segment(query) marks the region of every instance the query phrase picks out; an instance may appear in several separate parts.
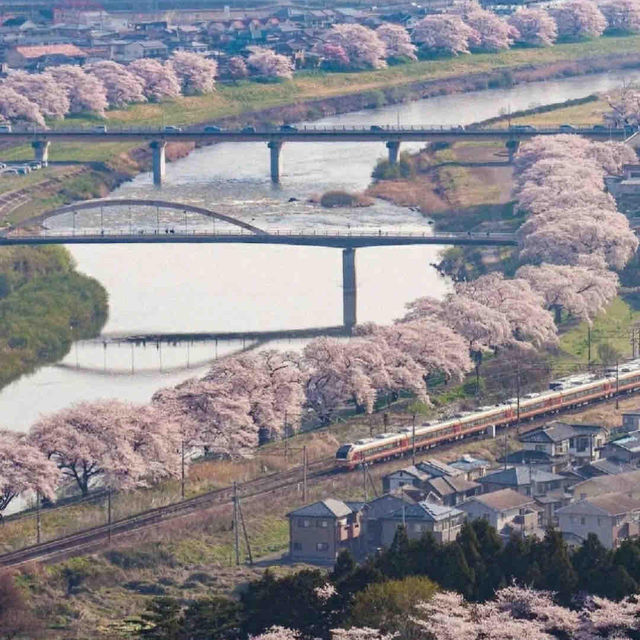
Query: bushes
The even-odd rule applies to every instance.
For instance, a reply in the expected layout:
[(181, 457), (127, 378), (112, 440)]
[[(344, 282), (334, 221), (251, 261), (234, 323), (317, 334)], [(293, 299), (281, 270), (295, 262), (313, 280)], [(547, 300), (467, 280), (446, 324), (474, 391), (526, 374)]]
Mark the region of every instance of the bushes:
[(373, 202), (368, 198), (358, 194), (353, 194), (345, 191), (337, 190), (324, 193), (320, 200), (320, 205), (326, 208), (343, 207), (359, 207), (370, 206)]
[(415, 170), (409, 153), (402, 153), (398, 162), (393, 165), (388, 159), (379, 160), (372, 173), (372, 179), (378, 180), (411, 179), (415, 174)]

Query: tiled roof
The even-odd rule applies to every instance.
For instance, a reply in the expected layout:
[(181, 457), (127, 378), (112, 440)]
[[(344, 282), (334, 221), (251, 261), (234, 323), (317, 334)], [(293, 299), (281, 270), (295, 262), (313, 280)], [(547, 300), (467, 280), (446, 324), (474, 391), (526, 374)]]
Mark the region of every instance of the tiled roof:
[(535, 482), (548, 482), (556, 480), (562, 480), (562, 476), (537, 469), (532, 469), (527, 466), (516, 466), (490, 473), (482, 477), (478, 478), (478, 482), (483, 484), (488, 483), (509, 486), (519, 486), (531, 484), (531, 478)]
[(475, 496), (464, 504), (475, 501), (480, 503), (488, 507), (498, 511), (522, 507), (533, 504), (534, 500), (531, 497), (525, 496), (511, 489), (503, 489), (497, 491)]
[(488, 461), (480, 459), (478, 459), (468, 455), (463, 455), (461, 458), (449, 464), (449, 466), (461, 470), (465, 472), (471, 471), (480, 468), (485, 467), (489, 465)]
[(591, 477), (601, 475), (613, 475), (632, 471), (636, 470), (631, 465), (607, 458), (603, 458), (584, 465), (577, 470), (584, 477)]
[(634, 431), (629, 433), (624, 436), (614, 440), (607, 444), (617, 447), (619, 447), (627, 451), (634, 452), (640, 451), (640, 431)]
[(338, 518), (346, 516), (354, 512), (352, 508), (342, 501), (331, 498), (330, 498), (302, 507), (289, 513), (288, 516), (311, 517), (334, 517)]
[(428, 485), (441, 496), (450, 495), (454, 493), (459, 493), (469, 491), (480, 486), (477, 482), (468, 481), (463, 476), (453, 477), (444, 476), (439, 478), (434, 478), (428, 481)]
[(53, 45), (27, 46), (18, 46), (15, 48), (16, 52), (26, 58), (38, 58), (51, 55), (61, 55), (71, 57), (80, 57), (85, 56), (85, 52), (74, 44), (55, 44)]
[(462, 514), (460, 510), (453, 507), (445, 506), (436, 503), (423, 501), (417, 504), (404, 506), (404, 509), (399, 509), (392, 513), (390, 517), (395, 520), (409, 519), (414, 520), (425, 520), (434, 522), (444, 520)]
[(622, 493), (609, 493), (587, 498), (558, 509), (555, 513), (564, 514), (569, 514), (594, 513), (603, 512), (612, 516), (624, 514), (632, 511), (636, 511), (640, 510), (640, 499), (634, 498)]
[(453, 476), (461, 474), (463, 472), (435, 458), (429, 458), (420, 462), (415, 466), (424, 472), (435, 476), (448, 475)]
[(636, 470), (630, 472), (608, 475), (592, 478), (576, 484), (573, 489), (574, 496), (579, 497), (582, 493), (593, 495), (597, 495), (607, 493), (619, 492), (640, 491), (640, 470)]

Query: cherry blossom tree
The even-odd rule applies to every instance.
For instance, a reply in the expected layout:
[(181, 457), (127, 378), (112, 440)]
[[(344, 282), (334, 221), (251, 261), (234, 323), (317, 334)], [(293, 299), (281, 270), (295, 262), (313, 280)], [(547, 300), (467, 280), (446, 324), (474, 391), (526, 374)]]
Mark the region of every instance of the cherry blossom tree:
[(504, 315), (508, 320), (513, 337), (519, 341), (526, 341), (538, 346), (557, 342), (556, 328), (551, 314), (543, 308), (544, 302), (543, 298), (532, 289), (528, 281), (519, 278), (507, 279), (500, 273), (495, 272), (480, 277), (472, 281), (456, 284), (456, 292), (459, 296), (468, 298)]
[(225, 381), (191, 379), (175, 387), (160, 390), (153, 395), (152, 402), (169, 420), (177, 422), (180, 426), (180, 435), (186, 445), (204, 447), (205, 451), (226, 457), (242, 456), (259, 445), (258, 433), (250, 414), (251, 404), (248, 397), (232, 393), (232, 386)]
[(462, 380), (465, 374), (472, 369), (467, 342), (463, 337), (441, 322), (431, 317), (427, 317), (404, 322), (400, 322), (390, 326), (372, 326), (367, 328), (370, 333), (381, 336), (392, 347), (409, 355), (423, 370), (425, 376), (438, 372), (444, 373), (447, 379)]
[(524, 266), (517, 271), (516, 276), (527, 280), (534, 291), (543, 296), (547, 308), (555, 312), (556, 324), (561, 320), (560, 314), (563, 309), (574, 316), (590, 322), (593, 318), (615, 299), (619, 283), (617, 275), (607, 269), (603, 261), (600, 261), (599, 268), (590, 268), (586, 266), (578, 266), (543, 264), (539, 266)]
[(21, 71), (17, 71), (8, 76), (4, 84), (37, 105), (43, 116), (61, 120), (70, 111), (70, 105), (65, 88), (58, 83), (50, 73), (31, 74)]
[(0, 117), (6, 121), (13, 122), (21, 122), (32, 123), (44, 127), (46, 126), (44, 118), (37, 104), (36, 104), (14, 90), (4, 84), (0, 84)]
[(536, 263), (549, 262), (557, 264), (577, 264), (583, 255), (593, 255), (602, 257), (611, 268), (620, 269), (632, 258), (638, 246), (638, 240), (630, 228), (628, 220), (624, 215), (612, 210), (596, 207), (578, 207), (571, 209), (563, 209), (532, 216), (517, 231), (519, 242), (521, 260)]
[(238, 79), (246, 78), (248, 76), (248, 72), (247, 65), (244, 59), (240, 56), (234, 56), (229, 59), (228, 64), (228, 72), (230, 77), (237, 80)]
[(515, 38), (519, 35), (516, 28), (508, 22), (504, 20), (491, 11), (483, 9), (477, 1), (473, 0), (462, 4), (455, 10), (463, 19), (478, 35), (477, 48), (488, 51), (497, 51), (509, 48), (513, 43)]
[(640, 126), (640, 90), (635, 84), (626, 84), (613, 94), (607, 95), (607, 101), (611, 111), (604, 115), (604, 120), (609, 126), (616, 127), (625, 127), (627, 126), (635, 128)]
[(142, 81), (144, 89), (144, 94), (148, 100), (156, 102), (166, 99), (175, 99), (181, 95), (181, 86), (172, 64), (164, 64), (157, 60), (148, 58), (144, 58), (133, 61), (128, 65), (128, 69)]
[(336, 24), (324, 35), (323, 44), (339, 47), (343, 50), (347, 57), (351, 68), (372, 68), (377, 69), (385, 67), (386, 48), (384, 43), (375, 31), (365, 26), (358, 24)]
[(515, 171), (520, 174), (532, 165), (542, 159), (549, 158), (558, 158), (573, 159), (587, 155), (590, 145), (590, 141), (581, 136), (569, 134), (561, 134), (552, 136), (535, 136), (528, 141), (520, 145), (519, 149), (514, 161)]
[(545, 10), (537, 8), (521, 8), (511, 15), (508, 20), (511, 25), (518, 31), (518, 36), (514, 38), (516, 42), (532, 46), (549, 46), (553, 44), (558, 36), (557, 27), (554, 19)]
[(301, 640), (302, 636), (299, 632), (280, 626), (273, 626), (257, 636), (249, 636), (249, 640)]
[(269, 49), (258, 47), (254, 47), (252, 52), (247, 59), (247, 65), (256, 73), (261, 76), (288, 79), (292, 78), (294, 67), (292, 60), (286, 56), (280, 55)]
[(118, 63), (111, 61), (100, 61), (85, 67), (88, 73), (99, 79), (103, 84), (107, 92), (107, 98), (110, 106), (116, 108), (121, 108), (133, 103), (140, 103), (148, 101), (144, 93), (144, 85), (143, 81), (126, 67)]
[(107, 91), (101, 80), (85, 71), (82, 67), (71, 65), (61, 65), (48, 69), (51, 75), (59, 85), (65, 89), (70, 105), (70, 113), (77, 113), (91, 112), (103, 115), (108, 106)]
[(427, 16), (416, 24), (413, 33), (413, 38), (421, 47), (430, 52), (457, 55), (461, 53), (469, 53), (469, 46), (480, 44), (480, 36), (473, 28), (466, 24), (459, 15), (436, 14)]
[(589, 0), (569, 0), (559, 5), (552, 10), (552, 15), (556, 22), (558, 31), (559, 38), (573, 40), (587, 38), (593, 38), (601, 36), (607, 26), (607, 22), (597, 5)]
[(396, 634), (385, 634), (378, 630), (365, 627), (353, 627), (349, 629), (331, 629), (331, 640), (393, 640), (398, 637)]
[(93, 403), (81, 403), (41, 419), (31, 428), (28, 441), (38, 448), (58, 466), (64, 476), (75, 481), (83, 495), (87, 495), (92, 482), (98, 479), (106, 487), (129, 489), (143, 484), (148, 473), (148, 462), (134, 452), (129, 430), (121, 425), (122, 406), (113, 400)]
[(606, 20), (607, 24), (607, 31), (618, 33), (635, 33), (640, 31), (640, 0), (608, 0), (598, 5)]
[(0, 520), (2, 513), (17, 496), (30, 492), (37, 492), (42, 496), (50, 499), (54, 498), (56, 488), (60, 479), (59, 469), (36, 447), (32, 444), (22, 435), (14, 432), (1, 430), (0, 435)]
[(182, 51), (176, 51), (170, 59), (170, 65), (179, 81), (184, 95), (196, 95), (212, 93), (215, 89), (215, 77), (217, 74), (217, 63), (213, 60), (209, 59), (202, 55), (194, 53)]
[(318, 42), (314, 48), (314, 52), (322, 58), (324, 65), (330, 68), (335, 68), (339, 70), (346, 69), (349, 67), (350, 62), (349, 57), (344, 49), (341, 45), (328, 42)]
[(622, 142), (609, 141), (605, 142), (592, 142), (586, 156), (592, 159), (609, 175), (622, 175), (624, 164), (633, 164), (638, 162), (638, 157), (634, 149), (630, 146)]
[(411, 42), (411, 38), (407, 30), (401, 25), (389, 23), (384, 23), (375, 30), (378, 37), (385, 46), (386, 50), (386, 57), (399, 59), (406, 58), (412, 60), (416, 60), (416, 46)]

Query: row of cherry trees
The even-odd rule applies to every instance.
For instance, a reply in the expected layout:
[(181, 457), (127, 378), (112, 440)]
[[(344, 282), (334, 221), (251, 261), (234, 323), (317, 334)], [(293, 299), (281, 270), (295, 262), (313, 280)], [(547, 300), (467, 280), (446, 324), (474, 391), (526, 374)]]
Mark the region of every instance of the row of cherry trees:
[(625, 216), (617, 211), (615, 200), (605, 191), (604, 176), (608, 174), (621, 174), (622, 164), (637, 162), (636, 153), (625, 144), (613, 142), (591, 142), (578, 136), (560, 135), (552, 137), (537, 137), (523, 145), (515, 159), (517, 208), (529, 216), (518, 232), (521, 262), (533, 263), (521, 267), (515, 275), (525, 280), (543, 297), (547, 308), (555, 311), (558, 320), (563, 309), (572, 315), (589, 321), (615, 297), (619, 280), (613, 270), (622, 269), (635, 253), (639, 243)]
[[(445, 591), (434, 594), (431, 599), (415, 606), (415, 614), (406, 620), (406, 633), (396, 635), (369, 628), (334, 629), (331, 633), (332, 640), (390, 640), (400, 637), (424, 640), (609, 640), (640, 637), (640, 603), (637, 598), (629, 598), (616, 602), (598, 597), (587, 597), (580, 609), (571, 609), (555, 604), (552, 593), (514, 586), (498, 590), (494, 599), (482, 604), (467, 603), (459, 594)], [(302, 640), (303, 635), (294, 630), (281, 627), (274, 627), (258, 636), (252, 636), (252, 640)], [(318, 593), (318, 599), (324, 596)]]
[(49, 68), (46, 72), (32, 74), (20, 71), (10, 74), (0, 85), (0, 116), (9, 121), (23, 121), (45, 126), (45, 118), (61, 119), (69, 114), (91, 112), (101, 115), (109, 108), (121, 108), (133, 103), (173, 99), (181, 95), (205, 94), (214, 91), (217, 63), (200, 55), (187, 52), (177, 52), (166, 62), (146, 58), (134, 61), (126, 66), (112, 61), (102, 61), (90, 64), (84, 67), (65, 65)]
[(335, 24), (315, 49), (329, 66), (340, 68), (383, 68), (389, 59), (416, 59), (418, 49), (426, 55), (469, 53), (471, 49), (492, 52), (507, 49), (515, 43), (530, 46), (549, 46), (558, 39), (571, 40), (598, 37), (606, 31), (634, 33), (640, 31), (640, 0), (608, 0), (599, 6), (590, 0), (569, 0), (548, 12), (538, 8), (522, 8), (505, 20), (489, 10), (484, 10), (476, 0), (467, 0), (450, 13), (429, 15), (418, 22), (410, 32), (398, 24), (383, 24), (375, 30), (356, 24)]

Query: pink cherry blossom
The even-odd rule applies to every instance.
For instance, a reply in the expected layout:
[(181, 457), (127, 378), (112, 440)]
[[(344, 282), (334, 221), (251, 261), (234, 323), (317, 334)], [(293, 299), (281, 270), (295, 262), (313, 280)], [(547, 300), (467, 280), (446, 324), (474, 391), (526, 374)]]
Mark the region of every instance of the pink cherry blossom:
[(323, 44), (340, 47), (347, 57), (351, 68), (372, 68), (377, 69), (385, 67), (386, 48), (384, 43), (377, 33), (365, 26), (358, 24), (336, 24), (323, 36)]
[(37, 104), (31, 101), (13, 89), (4, 84), (0, 84), (0, 116), (5, 121), (22, 123), (21, 122), (37, 124), (41, 127), (45, 127), (45, 120)]
[(107, 92), (107, 98), (110, 106), (116, 108), (121, 108), (133, 103), (139, 103), (148, 101), (144, 93), (144, 82), (126, 67), (118, 63), (111, 61), (101, 61), (88, 65), (85, 69), (92, 75), (99, 79), (103, 84)]
[(258, 74), (267, 77), (274, 77), (286, 79), (292, 78), (294, 67), (292, 60), (286, 56), (277, 54), (273, 50), (258, 47), (254, 47), (252, 52), (247, 59), (247, 65)]
[(49, 68), (49, 72), (59, 85), (65, 89), (70, 103), (70, 113), (77, 113), (91, 112), (103, 115), (108, 106), (107, 91), (102, 81), (95, 76), (88, 73), (81, 67), (72, 65), (62, 65)]
[(209, 59), (202, 55), (194, 53), (182, 51), (177, 51), (172, 56), (169, 63), (180, 83), (182, 91), (184, 95), (196, 95), (212, 93), (215, 89), (215, 77), (217, 74), (217, 63), (213, 60)]
[(411, 38), (407, 30), (401, 25), (390, 23), (385, 23), (376, 28), (376, 34), (385, 46), (387, 58), (407, 58), (411, 60), (416, 60), (416, 46), (411, 42)]
[(455, 55), (462, 53), (469, 53), (469, 45), (480, 44), (480, 36), (474, 29), (465, 23), (461, 17), (457, 15), (438, 14), (428, 16), (419, 21), (414, 28), (413, 35), (414, 41), (429, 51), (449, 53)]
[(639, 0), (607, 0), (599, 4), (599, 8), (606, 20), (607, 24), (607, 30), (613, 32), (620, 32), (635, 33), (640, 31), (640, 4)]
[(514, 41), (532, 46), (549, 46), (554, 43), (558, 35), (557, 28), (555, 21), (545, 10), (537, 8), (521, 8), (511, 15), (508, 20), (511, 25), (518, 31), (518, 35)]
[(129, 63), (127, 69), (141, 80), (145, 97), (149, 100), (154, 101), (161, 101), (165, 99), (174, 99), (181, 95), (181, 86), (171, 63), (164, 64), (157, 60), (148, 58), (143, 58)]
[(589, 0), (569, 0), (552, 9), (552, 15), (556, 22), (558, 30), (558, 37), (566, 39), (571, 39), (592, 38), (599, 37), (604, 31), (607, 25), (605, 18), (597, 5)]
[(4, 84), (37, 105), (43, 116), (61, 120), (70, 111), (70, 105), (65, 88), (58, 83), (50, 73), (42, 73), (32, 74), (21, 71), (17, 71), (8, 76)]

